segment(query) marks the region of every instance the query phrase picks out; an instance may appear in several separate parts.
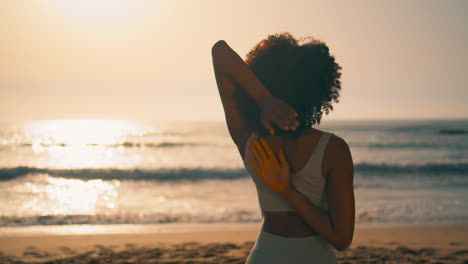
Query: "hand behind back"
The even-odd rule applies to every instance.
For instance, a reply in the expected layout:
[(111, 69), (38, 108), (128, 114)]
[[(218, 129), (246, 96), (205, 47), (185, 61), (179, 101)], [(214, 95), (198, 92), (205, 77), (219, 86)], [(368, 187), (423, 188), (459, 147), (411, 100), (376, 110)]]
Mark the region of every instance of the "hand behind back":
[(290, 184), (290, 168), (285, 158), (284, 153), (281, 148), (279, 152), (278, 159), (272, 151), (270, 147), (267, 143), (262, 137), (259, 142), (256, 138), (254, 138), (250, 147), (252, 154), (254, 158), (248, 156), (248, 161), (256, 171), (263, 181), (272, 189), (276, 192), (281, 192), (291, 187)]

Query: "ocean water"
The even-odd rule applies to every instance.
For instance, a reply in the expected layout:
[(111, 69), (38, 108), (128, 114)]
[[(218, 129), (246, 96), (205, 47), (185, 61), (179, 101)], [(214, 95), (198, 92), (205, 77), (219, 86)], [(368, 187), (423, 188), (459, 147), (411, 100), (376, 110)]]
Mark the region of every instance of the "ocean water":
[[(230, 138), (224, 122), (168, 122), (142, 123), (126, 120), (48, 120), (26, 123), (0, 124), (0, 227), (19, 226), (93, 224), (205, 223), (259, 223), (261, 216), (254, 185), (245, 170), (236, 147)], [(337, 134), (347, 141), (351, 149), (355, 166), (356, 223), (361, 226), (384, 225), (427, 225), (468, 224), (468, 120), (370, 121), (324, 121), (316, 128)]]

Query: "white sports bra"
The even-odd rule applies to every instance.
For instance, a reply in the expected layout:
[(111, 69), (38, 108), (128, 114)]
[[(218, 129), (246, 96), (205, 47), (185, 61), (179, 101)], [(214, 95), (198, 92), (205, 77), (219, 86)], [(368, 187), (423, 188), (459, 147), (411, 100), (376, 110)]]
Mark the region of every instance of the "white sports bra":
[[(297, 190), (306, 196), (311, 203), (327, 211), (328, 207), (326, 191), (326, 181), (321, 174), (322, 161), (324, 152), (332, 133), (324, 131), (323, 132), (317, 145), (313, 152), (304, 166), (297, 174), (292, 173), (291, 175), (292, 183), (296, 190)], [(246, 158), (251, 156), (250, 149), (250, 145), (252, 140), (256, 134), (252, 133), (247, 140), (245, 148), (244, 163), (246, 169), (255, 183), (260, 207), (264, 211), (272, 211), (276, 212), (287, 211), (296, 211), (293, 207), (268, 186), (256, 173), (256, 172)]]

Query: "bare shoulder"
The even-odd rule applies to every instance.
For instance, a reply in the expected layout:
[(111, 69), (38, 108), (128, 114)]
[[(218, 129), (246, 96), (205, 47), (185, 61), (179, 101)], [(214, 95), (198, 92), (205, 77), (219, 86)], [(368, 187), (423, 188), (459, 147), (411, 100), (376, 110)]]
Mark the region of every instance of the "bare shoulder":
[(333, 133), (330, 138), (324, 154), (324, 165), (328, 172), (335, 168), (348, 169), (348, 170), (353, 168), (353, 164), (351, 152), (350, 148), (347, 142), (341, 137)]
[[(330, 137), (327, 149), (332, 150), (330, 151), (335, 151), (343, 153), (344, 152), (349, 152), (350, 150), (350, 149), (347, 142), (341, 137), (337, 135), (332, 133), (331, 137)], [(335, 153), (333, 154), (337, 154), (339, 153)]]

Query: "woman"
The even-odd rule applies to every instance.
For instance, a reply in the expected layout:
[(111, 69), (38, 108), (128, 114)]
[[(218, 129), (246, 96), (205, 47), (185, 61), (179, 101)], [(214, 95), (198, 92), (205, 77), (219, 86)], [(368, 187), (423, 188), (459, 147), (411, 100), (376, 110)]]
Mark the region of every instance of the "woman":
[(353, 182), (353, 163), (349, 147), (343, 139), (331, 133), (313, 128), (313, 124), (320, 123), (323, 111), (327, 114), (332, 108), (332, 101), (337, 102), (339, 97), (341, 69), (323, 42), (308, 38), (302, 45), (289, 33), (273, 34), (259, 42), (248, 54), (245, 62), (223, 41), (216, 42), (212, 48), (214, 70), (229, 132), (240, 153), (246, 168), (255, 183), (263, 216), (262, 227), (254, 246), (247, 259), (247, 263), (337, 263), (334, 249), (341, 250), (349, 247), (353, 237), (355, 212)]

